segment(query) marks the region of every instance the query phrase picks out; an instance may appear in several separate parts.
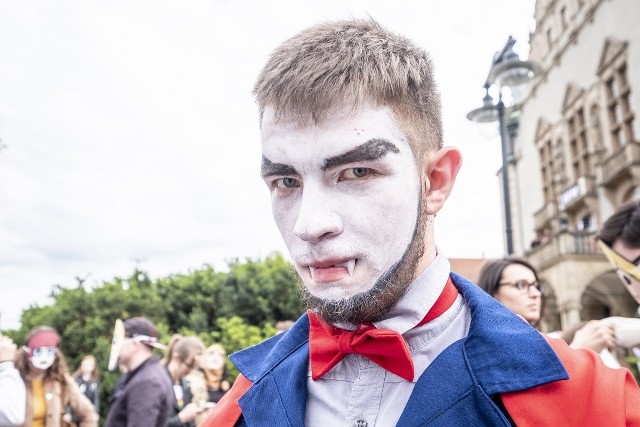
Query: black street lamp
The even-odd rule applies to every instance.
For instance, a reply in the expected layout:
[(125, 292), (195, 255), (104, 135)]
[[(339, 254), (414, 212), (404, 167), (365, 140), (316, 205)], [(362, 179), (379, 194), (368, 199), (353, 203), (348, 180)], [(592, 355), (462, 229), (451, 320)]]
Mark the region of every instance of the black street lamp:
[[(505, 105), (502, 98), (502, 89), (506, 87), (513, 88), (530, 82), (540, 73), (540, 67), (532, 61), (522, 61), (512, 48), (516, 41), (511, 35), (502, 50), (495, 53), (489, 73), (484, 86), (486, 93), (483, 99), (483, 106), (473, 110), (466, 115), (469, 120), (482, 123), (498, 121), (501, 142), (502, 156), (502, 178), (504, 201), (505, 240), (507, 256), (513, 254), (513, 240), (508, 163), (511, 152), (511, 142), (506, 130), (505, 111)], [(498, 89), (498, 102), (494, 105), (492, 97), (489, 93), (489, 89), (492, 85), (496, 85)]]

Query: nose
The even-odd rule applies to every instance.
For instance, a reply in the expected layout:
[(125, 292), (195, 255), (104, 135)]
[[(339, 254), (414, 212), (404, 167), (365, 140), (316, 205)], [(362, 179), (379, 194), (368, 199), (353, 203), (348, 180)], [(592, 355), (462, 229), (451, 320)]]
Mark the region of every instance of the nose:
[(541, 290), (534, 286), (529, 286), (528, 291), (529, 296), (540, 297), (542, 296), (542, 294)]
[(343, 230), (343, 225), (341, 217), (331, 206), (333, 205), (324, 191), (311, 185), (307, 185), (304, 189), (299, 208), (294, 228), (294, 232), (297, 237), (307, 242), (313, 243), (317, 243), (327, 238), (340, 234)]

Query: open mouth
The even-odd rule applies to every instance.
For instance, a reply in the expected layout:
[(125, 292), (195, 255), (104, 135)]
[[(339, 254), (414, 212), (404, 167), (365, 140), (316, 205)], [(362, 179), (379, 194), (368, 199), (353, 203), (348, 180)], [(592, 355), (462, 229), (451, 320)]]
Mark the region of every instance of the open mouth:
[(339, 278), (339, 276), (344, 276), (345, 272), (352, 278), (356, 263), (356, 259), (350, 259), (343, 262), (333, 264), (325, 263), (327, 264), (320, 263), (313, 266), (309, 265), (308, 267), (312, 280), (316, 280), (327, 281), (332, 278)]

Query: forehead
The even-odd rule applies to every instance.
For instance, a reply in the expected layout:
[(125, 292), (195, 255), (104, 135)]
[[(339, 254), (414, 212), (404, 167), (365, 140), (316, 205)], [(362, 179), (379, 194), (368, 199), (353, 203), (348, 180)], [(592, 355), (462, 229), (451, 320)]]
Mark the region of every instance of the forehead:
[(303, 123), (299, 121), (275, 116), (273, 109), (267, 107), (264, 113), (261, 131), (261, 138), (263, 154), (272, 161), (274, 157), (284, 156), (284, 158), (301, 154), (315, 154), (315, 157), (336, 155), (374, 138), (381, 138), (391, 141), (401, 150), (414, 155), (406, 135), (401, 128), (391, 109), (385, 106), (375, 106), (367, 104), (354, 113), (337, 107), (327, 113), (320, 122), (316, 123), (311, 120)]
[(527, 267), (523, 265), (519, 264), (509, 264), (503, 271), (502, 276), (502, 280), (506, 281), (527, 280), (535, 280), (535, 275), (533, 271)]

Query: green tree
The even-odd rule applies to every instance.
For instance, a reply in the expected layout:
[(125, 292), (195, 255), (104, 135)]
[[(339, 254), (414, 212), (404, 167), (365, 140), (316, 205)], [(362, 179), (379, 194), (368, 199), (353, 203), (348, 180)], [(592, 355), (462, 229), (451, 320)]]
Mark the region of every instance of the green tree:
[[(125, 319), (136, 316), (146, 316), (156, 324), (160, 341), (166, 343), (172, 334), (178, 332), (184, 335), (198, 335), (205, 344), (221, 343), (229, 354), (257, 343), (275, 334), (274, 324), (278, 321), (298, 318), (304, 309), (298, 298), (297, 279), (292, 267), (279, 254), (261, 261), (248, 259), (243, 262), (236, 260), (229, 263), (229, 273), (217, 272), (209, 265), (185, 274), (175, 274), (152, 281), (146, 272), (136, 269), (130, 276), (123, 278), (117, 277), (91, 289), (85, 289), (84, 281), (77, 278), (76, 286), (68, 287), (56, 286), (52, 293), (53, 305), (31, 306), (22, 312), (20, 330), (4, 332), (21, 345), (28, 331), (37, 326), (48, 325), (57, 329), (62, 338), (60, 348), (65, 355), (72, 372), (77, 368), (82, 357), (92, 353), (97, 359), (102, 372), (101, 387), (103, 418), (108, 410), (108, 403), (119, 373), (106, 371), (115, 319)], [(237, 372), (229, 362), (230, 379), (235, 379)]]

